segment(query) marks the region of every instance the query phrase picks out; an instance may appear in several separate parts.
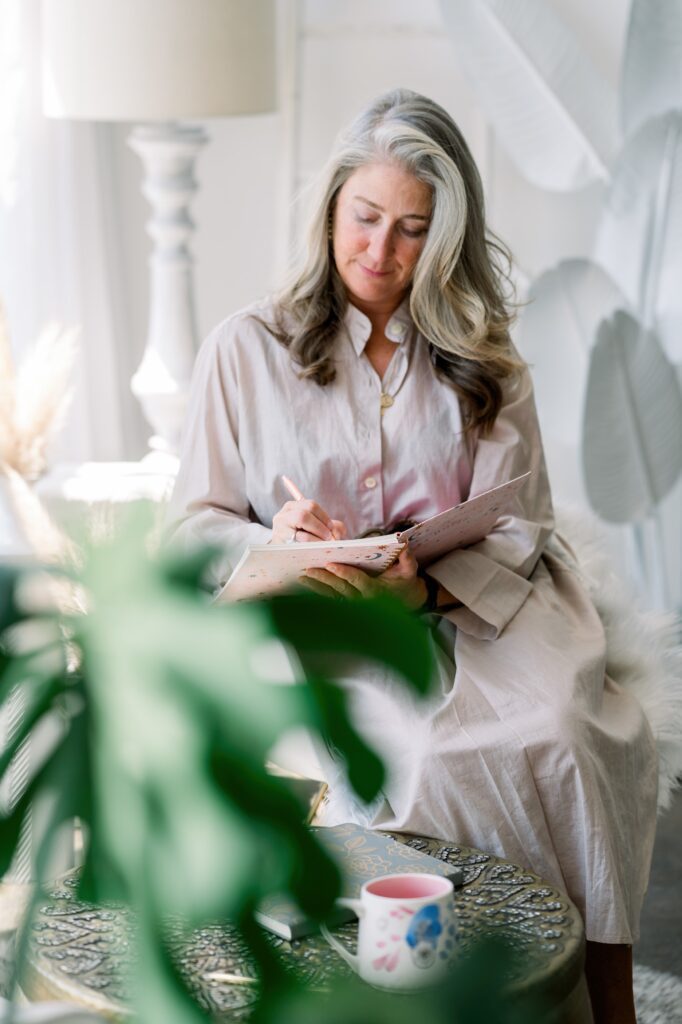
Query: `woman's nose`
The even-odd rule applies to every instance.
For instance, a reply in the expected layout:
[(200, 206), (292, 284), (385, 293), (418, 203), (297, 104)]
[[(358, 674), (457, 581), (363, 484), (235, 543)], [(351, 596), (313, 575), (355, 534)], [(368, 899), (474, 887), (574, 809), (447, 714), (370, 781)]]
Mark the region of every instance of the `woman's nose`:
[(372, 233), (369, 248), (369, 254), (376, 263), (381, 263), (390, 256), (392, 248), (392, 233), (389, 227), (384, 229), (378, 229)]

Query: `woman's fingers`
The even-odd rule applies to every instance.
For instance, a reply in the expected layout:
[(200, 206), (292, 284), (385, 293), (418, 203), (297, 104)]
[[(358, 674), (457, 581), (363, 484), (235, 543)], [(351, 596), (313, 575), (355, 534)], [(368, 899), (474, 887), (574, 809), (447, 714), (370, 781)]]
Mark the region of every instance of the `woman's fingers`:
[(273, 541), (280, 543), (292, 540), (296, 531), (296, 541), (300, 543), (323, 540), (331, 541), (345, 535), (345, 525), (340, 521), (332, 520), (321, 506), (308, 498), (298, 501), (287, 501), (273, 518)]
[(379, 577), (373, 577), (360, 568), (339, 563), (330, 563), (324, 568), (309, 568), (302, 580), (313, 582), (325, 589), (317, 592), (331, 592), (338, 596), (348, 598), (371, 597), (388, 592), (400, 599), (410, 608), (416, 609), (421, 607), (425, 601), (424, 583), (417, 575), (417, 564), (410, 552), (404, 552), (400, 562)]
[(317, 539), (328, 540), (338, 540), (347, 538), (347, 528), (343, 521), (330, 518), (324, 509), (313, 501), (295, 502), (302, 514), (300, 527)]
[(401, 551), (397, 562), (382, 574), (382, 579), (412, 579), (417, 576), (418, 568), (418, 563), (407, 547)]
[[(305, 576), (331, 589), (338, 595), (351, 598), (364, 595), (366, 591), (355, 585), (353, 581), (335, 570), (341, 570), (352, 569), (352, 567), (331, 565), (326, 568), (308, 568)], [(357, 570), (360, 575), (367, 576), (361, 570)]]
[(369, 576), (365, 571), (356, 567), (338, 563), (329, 563), (324, 570), (317, 570), (327, 573), (327, 576), (334, 578), (338, 581), (339, 590), (349, 596), (371, 596), (377, 593), (377, 585), (373, 577)]
[(333, 523), (321, 507), (312, 502), (299, 502), (295, 503), (298, 507), (294, 516), (297, 528), (307, 533), (313, 540), (334, 540)]
[(332, 519), (332, 531), (335, 535), (336, 539), (347, 539), (347, 529), (345, 524), (343, 521)]
[(322, 596), (339, 598), (339, 595), (336, 590), (306, 575), (302, 575), (299, 579), (300, 584), (307, 589)]

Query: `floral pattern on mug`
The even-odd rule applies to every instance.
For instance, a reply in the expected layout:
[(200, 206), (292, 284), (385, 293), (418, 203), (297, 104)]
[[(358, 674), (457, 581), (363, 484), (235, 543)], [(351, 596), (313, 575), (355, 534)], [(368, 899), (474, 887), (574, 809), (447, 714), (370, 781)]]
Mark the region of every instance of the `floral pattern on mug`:
[(405, 937), (406, 942), (410, 948), (412, 959), (417, 967), (428, 968), (435, 960), (439, 937), (443, 930), (440, 918), (440, 911), (438, 905), (430, 904), (419, 909), (414, 915), (408, 927)]
[[(396, 944), (396, 948), (381, 954), (372, 961), (373, 968), (378, 971), (383, 970), (390, 972), (394, 971), (400, 959), (402, 934), (391, 933), (386, 940), (377, 940), (376, 944), (377, 948), (384, 949), (391, 943)], [(414, 914), (414, 910), (404, 906), (400, 906), (390, 911), (390, 917), (400, 919)], [(387, 930), (390, 924), (396, 927), (395, 923), (385, 917), (378, 920), (377, 927), (382, 930)]]
[(392, 953), (383, 955), (373, 960), (372, 965), (375, 970), (385, 970), (388, 972), (395, 970), (400, 958), (400, 949), (396, 948)]

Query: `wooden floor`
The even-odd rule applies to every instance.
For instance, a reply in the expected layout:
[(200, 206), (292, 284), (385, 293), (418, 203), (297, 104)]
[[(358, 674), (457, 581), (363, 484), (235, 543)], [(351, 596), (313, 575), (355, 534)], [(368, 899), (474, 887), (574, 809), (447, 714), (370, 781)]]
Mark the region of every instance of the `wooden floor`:
[(649, 888), (642, 911), (640, 940), (634, 947), (634, 962), (682, 977), (682, 791), (678, 790), (671, 809), (659, 819)]

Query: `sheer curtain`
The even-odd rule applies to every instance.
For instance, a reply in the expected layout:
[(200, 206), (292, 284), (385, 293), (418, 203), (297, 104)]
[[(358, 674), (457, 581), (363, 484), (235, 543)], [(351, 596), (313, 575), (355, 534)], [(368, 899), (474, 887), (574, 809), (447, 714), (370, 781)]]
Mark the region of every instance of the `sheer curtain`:
[(143, 453), (146, 430), (137, 404), (130, 392), (129, 380), (140, 355), (131, 345), (122, 279), (114, 150), (117, 140), (112, 126), (47, 120), (41, 112), (40, 43), (40, 0), (0, 0), (0, 261), (0, 295), (6, 311), (16, 359), (49, 321), (80, 326), (80, 345), (74, 377), (74, 394), (67, 422), (53, 447), (52, 461), (115, 460), (136, 457)]

